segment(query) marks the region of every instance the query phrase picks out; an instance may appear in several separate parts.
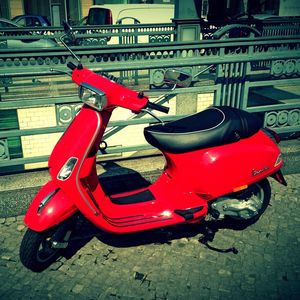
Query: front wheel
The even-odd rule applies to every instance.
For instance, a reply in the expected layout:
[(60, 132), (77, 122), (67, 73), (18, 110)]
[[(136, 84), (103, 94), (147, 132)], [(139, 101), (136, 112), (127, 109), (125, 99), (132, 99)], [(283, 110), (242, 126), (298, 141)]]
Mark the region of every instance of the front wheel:
[(31, 270), (35, 272), (40, 272), (44, 270), (50, 266), (60, 255), (62, 249), (58, 249), (52, 248), (51, 239), (55, 231), (50, 229), (44, 232), (36, 232), (28, 228), (22, 240), (20, 248), (20, 259), (24, 266)]

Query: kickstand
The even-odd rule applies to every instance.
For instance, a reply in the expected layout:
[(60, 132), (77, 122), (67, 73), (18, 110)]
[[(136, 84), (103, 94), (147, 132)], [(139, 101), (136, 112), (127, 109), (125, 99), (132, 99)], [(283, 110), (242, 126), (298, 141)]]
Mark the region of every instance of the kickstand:
[(217, 231), (217, 229), (212, 230), (211, 228), (205, 227), (205, 230), (203, 236), (199, 238), (199, 242), (206, 246), (208, 249), (221, 253), (226, 253), (233, 252), (234, 254), (238, 254), (238, 250), (234, 247), (233, 247), (226, 249), (220, 249), (212, 246), (208, 244), (208, 242), (212, 242)]

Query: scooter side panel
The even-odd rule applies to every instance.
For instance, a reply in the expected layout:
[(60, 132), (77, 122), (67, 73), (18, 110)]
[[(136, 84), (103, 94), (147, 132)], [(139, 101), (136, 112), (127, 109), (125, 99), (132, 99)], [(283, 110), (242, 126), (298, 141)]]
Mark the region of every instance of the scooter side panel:
[(68, 199), (61, 189), (60, 190), (53, 181), (49, 181), (46, 185), (42, 187), (31, 203), (28, 209), (24, 219), (24, 223), (31, 229), (35, 231), (40, 232), (48, 229), (58, 224), (72, 215), (78, 210), (70, 199)]
[[(107, 231), (115, 233), (126, 233), (163, 227), (188, 222), (197, 222), (207, 214), (207, 202), (203, 199), (193, 193), (186, 193), (181, 186), (177, 186), (173, 184), (172, 180), (164, 173), (158, 182), (143, 189), (110, 196), (105, 198), (101, 204), (101, 210), (102, 214), (100, 217), (101, 228)], [(120, 197), (130, 197), (145, 191), (151, 192), (151, 196), (146, 200), (139, 202), (134, 201), (130, 204), (115, 204), (113, 199)], [(194, 210), (191, 219), (186, 219), (175, 211), (185, 211), (187, 210)]]
[(213, 199), (222, 195), (233, 192), (233, 190), (244, 185), (249, 185), (262, 179), (274, 173), (281, 168), (283, 161), (276, 165), (277, 158), (281, 154), (277, 145), (260, 130), (258, 133), (246, 139), (242, 139), (235, 143), (200, 150), (182, 154), (173, 154), (165, 153), (168, 162), (166, 172), (179, 184), (184, 186), (209, 199)]
[[(98, 224), (99, 220), (100, 211), (99, 207), (105, 195), (98, 181), (96, 169), (95, 157), (105, 129), (109, 120), (111, 114), (111, 110), (98, 112), (84, 105), (81, 110), (58, 143), (52, 153), (49, 161), (50, 173), (55, 183), (63, 190), (65, 194), (74, 204), (83, 215), (93, 223)], [(65, 164), (71, 157), (77, 159), (76, 163), (67, 179), (62, 179), (58, 175)]]

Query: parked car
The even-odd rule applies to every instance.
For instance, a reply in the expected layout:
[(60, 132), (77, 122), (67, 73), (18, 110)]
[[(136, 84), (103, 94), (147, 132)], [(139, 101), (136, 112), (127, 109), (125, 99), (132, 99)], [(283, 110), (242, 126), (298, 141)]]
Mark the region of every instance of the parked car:
[(50, 22), (49, 21), (46, 16), (36, 15), (19, 15), (12, 18), (12, 22), (13, 21), (19, 25), (27, 27), (34, 27), (47, 26), (51, 26)]
[(87, 18), (87, 25), (106, 25), (119, 24), (158, 23), (170, 23), (172, 18), (174, 18), (174, 5), (170, 4), (109, 4), (105, 5), (94, 5), (89, 8), (89, 12)]
[(0, 18), (0, 28), (9, 28), (22, 27), (20, 26), (14, 22), (4, 18)]
[[(23, 39), (21, 40), (9, 38), (4, 40), (5, 42), (6, 46), (1, 45), (2, 49), (3, 47), (12, 48), (48, 48), (57, 47), (58, 45), (56, 42), (51, 39)], [(23, 27), (14, 22), (7, 19), (1, 18), (0, 19), (0, 28), (3, 29), (21, 28)], [(0, 36), (1, 36), (5, 35), (4, 34), (3, 30), (2, 33), (0, 30)], [(3, 40), (0, 40), (1, 43)]]

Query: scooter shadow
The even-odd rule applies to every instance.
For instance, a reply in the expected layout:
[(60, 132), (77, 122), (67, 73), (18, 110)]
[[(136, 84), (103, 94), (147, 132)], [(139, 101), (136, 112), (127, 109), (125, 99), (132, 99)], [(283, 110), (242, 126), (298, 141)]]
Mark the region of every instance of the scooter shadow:
[(125, 248), (141, 246), (151, 244), (166, 244), (171, 245), (173, 241), (183, 238), (198, 238), (199, 242), (199, 246), (205, 245), (212, 250), (220, 252), (230, 252), (232, 248), (224, 249), (218, 249), (208, 245), (208, 242), (212, 243), (216, 234), (223, 229), (242, 230), (249, 226), (250, 224), (243, 225), (239, 223), (237, 224), (231, 220), (213, 221), (202, 221), (196, 224), (184, 224), (141, 232), (125, 234), (111, 234), (100, 230), (88, 221), (86, 220), (79, 230), (74, 232), (69, 243), (69, 245), (64, 251), (63, 256), (67, 259), (69, 259), (77, 253), (80, 249), (84, 247), (94, 238), (98, 239), (98, 241), (107, 245), (118, 248)]
[[(71, 239), (68, 246), (64, 251), (63, 256), (68, 259), (74, 255), (92, 239), (96, 238), (101, 242), (114, 247), (120, 248), (133, 247), (150, 244), (171, 244), (173, 240), (184, 238), (191, 238), (199, 235), (199, 243), (203, 237), (208, 241), (212, 242), (216, 233), (221, 229), (243, 230), (251, 224), (241, 223), (226, 219), (221, 221), (202, 221), (196, 224), (184, 224), (141, 232), (126, 234), (112, 234), (101, 231), (92, 224), (87, 219), (82, 219), (80, 226), (72, 235)], [(122, 168), (112, 161), (104, 165), (106, 172), (99, 177), (102, 186), (106, 194), (115, 194), (149, 186), (151, 182), (143, 177), (137, 172), (133, 171), (132, 169)], [(109, 173), (115, 168), (122, 169), (119, 175), (112, 179), (107, 180)], [(124, 180), (130, 173), (130, 180)]]

